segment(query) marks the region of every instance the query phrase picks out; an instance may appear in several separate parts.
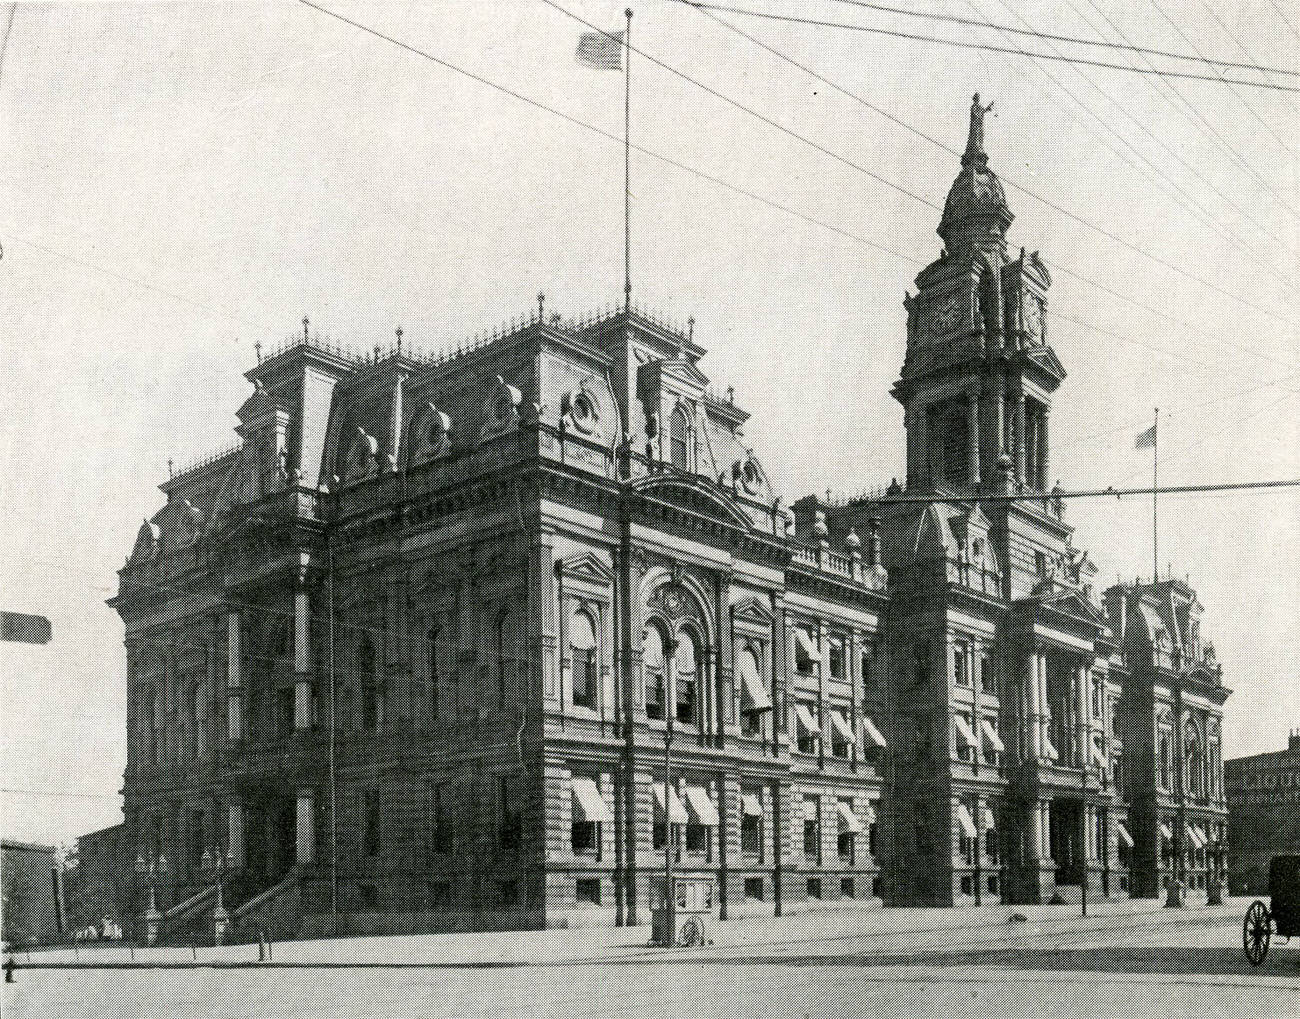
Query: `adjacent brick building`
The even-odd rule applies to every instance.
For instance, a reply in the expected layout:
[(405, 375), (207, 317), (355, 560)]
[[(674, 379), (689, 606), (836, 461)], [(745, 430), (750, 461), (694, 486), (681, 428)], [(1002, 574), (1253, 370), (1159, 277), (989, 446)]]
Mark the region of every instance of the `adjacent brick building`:
[[(908, 477), (873, 499), (780, 503), (744, 434), (747, 411), (711, 390), (694, 332), (631, 308), (575, 321), (537, 312), (445, 359), (421, 359), (398, 343), (361, 358), (303, 332), (247, 372), (254, 392), (239, 411), (238, 445), (169, 478), (166, 506), (142, 526), (112, 603), (125, 619), (129, 678), (126, 843), (171, 860), (159, 904), (181, 916), (205, 895), (204, 850), (228, 852), (235, 919), (319, 931), (337, 913), (348, 930), (644, 921), (669, 822), (680, 872), (713, 877), (723, 915), (878, 898), (890, 903), (1042, 902), (1057, 894), (1128, 894), (1129, 807), (1116, 780), (1126, 753), (1116, 715), (1136, 654), (1098, 602), (1088, 561), (1050, 488), (1050, 403), (1066, 372), (1048, 344), (1048, 269), (1036, 253), (1008, 253), (1009, 207), (983, 148), (982, 107), (974, 106), (966, 152), (938, 229), (947, 247), (907, 298), (907, 356), (893, 392), (905, 409)], [(671, 792), (663, 794), (665, 739), (671, 731)]]
[(1285, 749), (1225, 761), (1223, 768), (1227, 796), (1229, 839), (1228, 865), (1230, 889), (1235, 894), (1267, 894), (1269, 863), (1273, 856), (1300, 852), (1300, 730), (1290, 733)]

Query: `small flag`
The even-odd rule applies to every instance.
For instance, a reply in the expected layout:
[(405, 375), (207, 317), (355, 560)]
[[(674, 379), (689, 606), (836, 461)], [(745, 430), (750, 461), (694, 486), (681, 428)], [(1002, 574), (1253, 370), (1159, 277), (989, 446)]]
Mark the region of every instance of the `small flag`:
[(622, 55), (624, 43), (624, 31), (608, 32), (583, 32), (579, 38), (576, 54), (577, 62), (591, 68), (610, 70), (622, 70)]
[(36, 644), (48, 644), (52, 637), (52, 629), (49, 620), (43, 616), (9, 612), (0, 612), (0, 640)]
[(1135, 449), (1143, 449), (1154, 448), (1156, 444), (1157, 426), (1153, 424), (1151, 427), (1138, 434), (1135, 438)]

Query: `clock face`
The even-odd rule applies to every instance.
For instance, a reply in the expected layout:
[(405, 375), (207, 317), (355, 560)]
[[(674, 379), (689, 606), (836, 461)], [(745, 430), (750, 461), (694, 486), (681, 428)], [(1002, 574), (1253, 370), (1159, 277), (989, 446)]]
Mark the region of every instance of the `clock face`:
[(961, 303), (959, 295), (951, 294), (936, 303), (931, 314), (932, 334), (937, 335), (946, 334), (954, 330), (961, 323)]

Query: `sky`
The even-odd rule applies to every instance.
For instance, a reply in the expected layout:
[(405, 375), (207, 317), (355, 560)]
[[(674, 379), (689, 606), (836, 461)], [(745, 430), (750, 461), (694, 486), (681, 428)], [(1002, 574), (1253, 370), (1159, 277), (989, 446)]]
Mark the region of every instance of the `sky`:
[[(544, 290), (548, 308), (575, 315), (618, 302), (622, 278), (622, 145), (436, 63), (440, 59), (621, 137), (622, 76), (575, 64), (580, 23), (543, 1), (362, 4), (322, 0), (322, 5), (425, 53), (408, 51), (301, 3), (17, 5), (0, 67), (0, 478), (0, 607), (50, 616), (55, 640), (46, 647), (0, 645), (0, 828), (7, 836), (55, 843), (117, 821), (125, 747), (125, 672), (121, 622), (105, 604), (141, 521), (159, 509), (167, 470), (229, 444), (256, 350), (300, 329), (305, 314), (315, 330), (365, 351), (403, 326), (407, 344), (434, 351), (527, 312)], [(1145, 484), (1152, 464), (1132, 439), (1161, 408), (1160, 481), (1171, 485), (1300, 477), (1300, 107), (1294, 93), (1072, 65), (877, 34), (699, 10), (668, 1), (636, 4), (633, 45), (752, 111), (752, 115), (638, 55), (632, 66), (633, 141), (773, 205), (635, 152), (631, 167), (634, 300), (680, 322), (693, 315), (705, 373), (753, 413), (746, 434), (786, 501), (811, 491), (858, 492), (903, 474), (902, 410), (887, 394), (903, 362), (905, 290), (940, 248), (934, 229), (965, 138), (971, 93), (993, 102), (985, 142), (1015, 215), (1010, 244), (1039, 251), (1052, 272), (1048, 338), (1070, 374), (1053, 401), (1053, 474), (1066, 489)], [(1196, 586), (1232, 693), (1225, 717), (1225, 757), (1279, 748), (1300, 720), (1300, 495), (1294, 490), (1162, 497), (1159, 560)], [(895, 6), (1052, 32), (1294, 69), (1299, 18), (1271, 0), (1120, 4), (899, 0)], [(1106, 582), (1152, 572), (1150, 499), (1074, 501), (1067, 514)], [(1063, 43), (885, 13), (834, 0), (734, 0), (733, 6), (1048, 53)], [(625, 2), (562, 0), (562, 7), (606, 29), (621, 28)], [(1142, 62), (1121, 50), (1069, 47), (1093, 60)], [(1286, 86), (1300, 77), (1236, 72)], [(1195, 74), (1204, 64), (1162, 61)]]

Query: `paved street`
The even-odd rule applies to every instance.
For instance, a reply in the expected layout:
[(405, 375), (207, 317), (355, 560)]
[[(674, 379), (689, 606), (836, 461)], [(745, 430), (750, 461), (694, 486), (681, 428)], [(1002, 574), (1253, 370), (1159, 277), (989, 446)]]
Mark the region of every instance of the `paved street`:
[[(122, 1017), (142, 1015), (298, 1016), (305, 1001), (328, 1001), (334, 1014), (352, 1016), (607, 1015), (611, 1014), (763, 1016), (916, 1015), (1109, 1015), (1180, 1016), (1213, 1009), (1216, 1015), (1278, 1017), (1295, 1015), (1300, 988), (1300, 949), (1276, 945), (1263, 968), (1252, 970), (1241, 955), (1238, 903), (1220, 910), (1127, 912), (1081, 920), (1061, 911), (1037, 910), (1026, 921), (1008, 922), (1004, 910), (990, 916), (990, 924), (939, 928), (923, 910), (737, 922), (721, 927), (712, 948), (667, 953), (634, 944), (626, 931), (471, 936), (454, 942), (497, 946), (473, 958), (442, 959), (438, 937), (277, 945), (276, 968), (88, 969), (21, 969), (4, 991), (5, 1016), (49, 1018), (84, 1014), (87, 1006)], [(248, 945), (223, 950), (221, 962), (250, 957)], [(948, 924), (979, 919), (969, 914), (947, 917)], [(513, 963), (500, 946), (516, 942)]]

